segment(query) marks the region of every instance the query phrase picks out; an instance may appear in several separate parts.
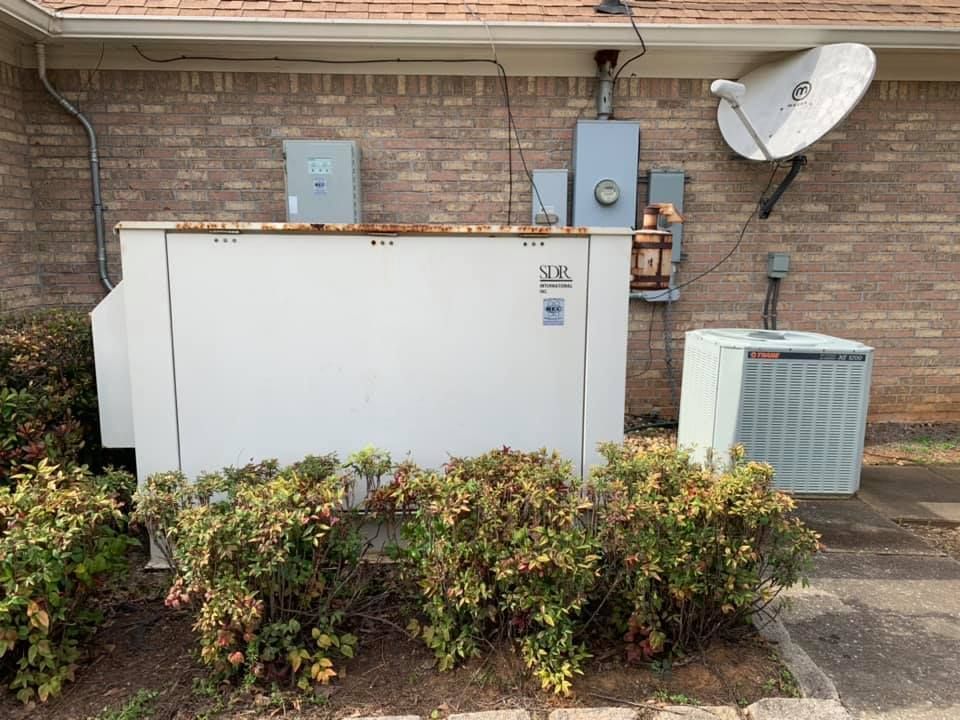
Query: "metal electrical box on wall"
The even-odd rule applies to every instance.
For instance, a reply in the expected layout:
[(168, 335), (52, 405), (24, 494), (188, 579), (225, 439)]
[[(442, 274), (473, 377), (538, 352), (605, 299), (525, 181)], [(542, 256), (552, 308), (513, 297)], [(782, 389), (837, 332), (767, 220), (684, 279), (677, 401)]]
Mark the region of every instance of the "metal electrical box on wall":
[(574, 166), (573, 224), (578, 226), (635, 228), (637, 215), (637, 183), (640, 135), (639, 123), (631, 121), (580, 120), (575, 127), (573, 160)]
[[(671, 203), (682, 214), (684, 207), (685, 172), (681, 170), (663, 170), (653, 169), (649, 174), (648, 200), (649, 204), (662, 203)], [(679, 263), (682, 259), (683, 223), (673, 223), (668, 229), (672, 234), (673, 238), (672, 251), (672, 263)]]
[(360, 152), (356, 141), (342, 141), (284, 140), (287, 222), (325, 223), (361, 223), (360, 170)]
[(531, 224), (536, 225), (548, 225), (565, 226), (569, 224), (568, 211), (568, 171), (564, 169), (533, 169), (532, 174), (533, 182)]

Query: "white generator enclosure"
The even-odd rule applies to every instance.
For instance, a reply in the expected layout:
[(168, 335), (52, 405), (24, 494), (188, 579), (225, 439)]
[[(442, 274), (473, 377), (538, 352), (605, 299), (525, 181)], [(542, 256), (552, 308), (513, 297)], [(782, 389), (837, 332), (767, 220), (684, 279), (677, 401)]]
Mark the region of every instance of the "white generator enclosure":
[[(631, 231), (542, 228), (484, 228), (141, 223), (119, 225), (124, 281), (94, 312), (99, 391), (105, 400), (104, 440), (132, 438), (140, 478), (177, 467), (189, 476), (268, 457), (289, 463), (308, 454), (337, 453), (342, 457), (371, 443), (426, 467), (438, 467), (452, 455), (476, 454), (505, 445), (522, 450), (556, 449), (582, 471), (597, 460), (597, 443), (621, 440), (624, 403)], [(126, 362), (117, 361), (117, 343), (125, 343)]]
[(858, 490), (873, 356), (873, 349), (861, 343), (814, 333), (739, 329), (704, 329), (686, 333), (678, 443), (693, 450), (695, 460), (704, 461), (711, 452), (716, 460), (725, 461), (730, 447), (743, 444), (747, 457), (773, 465), (776, 488), (797, 494), (852, 495)]

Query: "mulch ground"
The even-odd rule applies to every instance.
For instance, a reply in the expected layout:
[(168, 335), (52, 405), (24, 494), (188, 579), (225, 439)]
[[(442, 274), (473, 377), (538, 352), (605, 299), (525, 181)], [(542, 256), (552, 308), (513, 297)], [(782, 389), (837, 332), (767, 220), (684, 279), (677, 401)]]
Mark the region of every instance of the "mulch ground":
[(450, 672), (436, 673), (432, 653), (419, 641), (386, 624), (366, 620), (353, 630), (361, 637), (361, 650), (342, 670), (337, 681), (310, 698), (283, 688), (244, 688), (218, 686), (211, 682), (196, 658), (196, 643), (190, 613), (163, 607), (166, 575), (140, 571), (144, 557), (133, 559), (128, 596), (105, 599), (107, 619), (88, 644), (87, 656), (62, 694), (44, 705), (22, 706), (10, 694), (0, 695), (0, 718), (7, 720), (85, 720), (104, 717), (123, 708), (142, 690), (157, 692), (144, 713), (124, 720), (151, 720), (299, 718), (325, 720), (362, 715), (412, 714), (441, 717), (456, 712), (517, 708), (544, 712), (557, 707), (632, 705), (642, 710), (655, 704), (748, 704), (760, 698), (795, 694), (791, 679), (772, 647), (756, 636), (717, 642), (703, 655), (677, 667), (632, 666), (625, 663), (620, 645), (598, 642), (571, 697), (563, 698), (539, 690), (509, 646), (493, 647), (488, 654)]

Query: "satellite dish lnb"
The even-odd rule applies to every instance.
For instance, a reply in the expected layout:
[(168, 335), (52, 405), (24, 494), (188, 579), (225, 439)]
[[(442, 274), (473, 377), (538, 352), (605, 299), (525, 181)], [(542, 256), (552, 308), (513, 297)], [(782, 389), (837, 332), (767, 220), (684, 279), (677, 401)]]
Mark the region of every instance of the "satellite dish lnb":
[(869, 46), (853, 43), (837, 43), (818, 47), (757, 68), (737, 81), (717, 80), (712, 83), (710, 92), (721, 98), (717, 113), (718, 125), (727, 144), (741, 156), (754, 161), (777, 161), (789, 158), (793, 160), (790, 174), (761, 208), (760, 217), (766, 218), (775, 203), (806, 161), (801, 153), (843, 121), (862, 99), (873, 79), (876, 67), (876, 58)]

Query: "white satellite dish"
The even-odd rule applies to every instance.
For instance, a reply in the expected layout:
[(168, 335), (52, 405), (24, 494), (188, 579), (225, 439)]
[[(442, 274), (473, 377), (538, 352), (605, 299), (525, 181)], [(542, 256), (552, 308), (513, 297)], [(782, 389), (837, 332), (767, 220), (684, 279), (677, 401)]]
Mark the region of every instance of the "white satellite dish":
[(797, 155), (829, 132), (849, 114), (864, 96), (875, 74), (876, 58), (870, 47), (854, 43), (840, 43), (818, 47), (777, 62), (765, 65), (747, 74), (736, 83), (720, 80), (712, 84), (711, 91), (723, 99), (718, 108), (717, 120), (724, 138), (735, 152), (751, 160), (779, 160)]
[(842, 122), (863, 98), (875, 74), (876, 56), (868, 46), (854, 43), (839, 43), (817, 47), (753, 70), (738, 81), (716, 80), (711, 85), (711, 92), (721, 98), (717, 113), (718, 125), (727, 144), (741, 156), (754, 161), (775, 161), (792, 158), (794, 163), (789, 175), (761, 209), (760, 218), (767, 217), (773, 205), (806, 162), (800, 154)]

